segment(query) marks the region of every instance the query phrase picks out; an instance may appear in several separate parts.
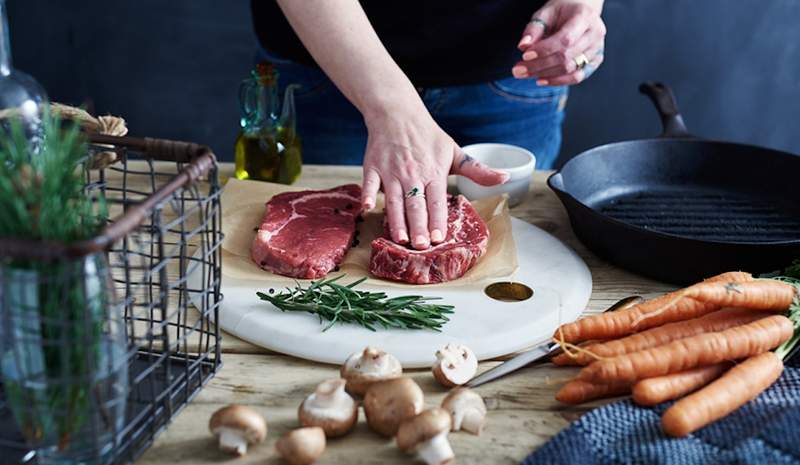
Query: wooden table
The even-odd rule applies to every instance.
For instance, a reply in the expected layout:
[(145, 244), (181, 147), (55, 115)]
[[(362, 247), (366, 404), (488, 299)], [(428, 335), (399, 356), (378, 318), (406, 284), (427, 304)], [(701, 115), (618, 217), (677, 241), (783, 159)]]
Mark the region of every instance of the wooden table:
[[(234, 462), (238, 464), (282, 463), (273, 452), (274, 442), (280, 435), (298, 426), (296, 412), (301, 401), (322, 380), (338, 376), (338, 367), (305, 361), (259, 348), (225, 333), (222, 344), (224, 366), (214, 379), (159, 437), (148, 451), (136, 463), (140, 465), (196, 465), (216, 463), (230, 459), (219, 451), (207, 428), (209, 416), (217, 409), (229, 403), (239, 403), (252, 406), (264, 415), (269, 425), (268, 439), (262, 444), (251, 449), (248, 455)], [(597, 403), (576, 407), (561, 405), (553, 399), (560, 382), (573, 375), (574, 370), (545, 364), (526, 368), (504, 379), (476, 388), (485, 400), (489, 411), (487, 428), (480, 437), (459, 433), (450, 434), (450, 439), (459, 464), (515, 464)], [(647, 296), (673, 289), (668, 286), (623, 271), (602, 261), (586, 249), (574, 236), (563, 208), (546, 185), (547, 172), (536, 172), (528, 198), (512, 210), (512, 214), (549, 232), (576, 250), (589, 266), (593, 276), (593, 294), (586, 313), (599, 312), (623, 297), (633, 294)], [(330, 442), (319, 464), (412, 464), (412, 458), (401, 453), (393, 442), (373, 434), (367, 427), (362, 416), (354, 434)], [(322, 166), (306, 166), (298, 185), (313, 188), (324, 188), (352, 182), (361, 182), (360, 167)], [(409, 373), (425, 391), (427, 406), (439, 405), (447, 390), (435, 383), (428, 370), (414, 370)], [(223, 164), (220, 171), (223, 180), (233, 175), (232, 164)], [(496, 365), (499, 361), (481, 362), (480, 371)]]

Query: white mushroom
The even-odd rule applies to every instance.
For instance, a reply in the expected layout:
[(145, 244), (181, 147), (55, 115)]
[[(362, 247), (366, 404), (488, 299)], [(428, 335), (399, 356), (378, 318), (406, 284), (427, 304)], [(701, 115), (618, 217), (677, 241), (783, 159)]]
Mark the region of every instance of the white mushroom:
[(399, 448), (406, 452), (416, 452), (420, 458), (428, 465), (443, 465), (454, 461), (454, 454), (447, 437), (451, 427), (451, 418), (449, 413), (441, 408), (436, 407), (424, 411), (416, 416), (402, 423), (397, 434), (397, 443)]
[(276, 443), (275, 448), (278, 454), (287, 462), (292, 465), (310, 465), (316, 462), (325, 450), (326, 442), (325, 434), (322, 428), (315, 426), (296, 429), (289, 432), (282, 436)]
[(345, 392), (345, 379), (332, 379), (323, 382), (317, 386), (314, 392), (304, 399), (298, 410), (299, 421), (304, 426), (318, 426), (323, 429), (327, 437), (337, 437), (348, 433), (355, 427), (358, 417), (358, 406), (352, 397)]
[(366, 347), (363, 351), (357, 352), (350, 355), (342, 366), (340, 371), (341, 377), (347, 380), (347, 391), (356, 395), (364, 395), (369, 385), (375, 382), (400, 377), (402, 373), (402, 368), (398, 359), (382, 350), (371, 347)]
[(365, 414), (369, 427), (379, 434), (388, 437), (395, 436), (401, 422), (417, 415), (423, 409), (424, 397), (422, 390), (414, 381), (409, 378), (404, 377), (373, 383), (366, 392), (363, 405)]
[(437, 361), (433, 364), (432, 371), (434, 376), (439, 383), (446, 387), (450, 387), (463, 385), (475, 376), (477, 370), (478, 362), (476, 356), (468, 347), (458, 344), (448, 344), (436, 352)]
[(459, 387), (450, 391), (444, 399), (442, 403), (442, 408), (449, 412), (452, 418), (452, 430), (455, 431), (463, 430), (479, 436), (486, 422), (486, 406), (481, 396), (468, 388)]
[(249, 407), (233, 404), (217, 410), (209, 420), (209, 431), (219, 438), (219, 446), (221, 450), (234, 455), (242, 456), (246, 454), (248, 445), (262, 442), (267, 436), (267, 424), (263, 416)]

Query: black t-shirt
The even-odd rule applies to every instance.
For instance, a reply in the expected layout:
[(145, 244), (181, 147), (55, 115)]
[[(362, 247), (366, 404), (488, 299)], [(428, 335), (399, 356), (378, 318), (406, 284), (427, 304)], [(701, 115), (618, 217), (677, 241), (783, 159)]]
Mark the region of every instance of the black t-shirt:
[[(538, 0), (360, 0), (361, 4), (382, 42), (394, 59), (416, 86), (441, 86), (467, 84), (494, 80), (510, 76), (513, 65), (520, 60), (520, 53), (516, 48), (524, 28), (533, 14), (545, 1)], [(264, 48), (277, 55), (300, 63), (317, 66), (292, 29), (274, 0), (251, 0), (254, 27), (259, 40)]]

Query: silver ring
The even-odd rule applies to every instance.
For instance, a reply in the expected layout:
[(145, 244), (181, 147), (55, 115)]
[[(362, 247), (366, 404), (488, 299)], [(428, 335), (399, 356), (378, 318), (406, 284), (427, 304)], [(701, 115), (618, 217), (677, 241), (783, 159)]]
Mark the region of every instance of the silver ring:
[(589, 60), (585, 54), (583, 53), (582, 53), (577, 56), (574, 59), (577, 69), (582, 70), (589, 64)]
[(408, 199), (414, 197), (420, 196), (424, 198), (425, 196), (424, 191), (421, 189), (417, 187), (413, 187), (405, 194), (405, 198)]
[(533, 17), (529, 22), (529, 24), (538, 24), (542, 26), (543, 28), (543, 32), (546, 33), (548, 29), (548, 24), (542, 19), (537, 17)]

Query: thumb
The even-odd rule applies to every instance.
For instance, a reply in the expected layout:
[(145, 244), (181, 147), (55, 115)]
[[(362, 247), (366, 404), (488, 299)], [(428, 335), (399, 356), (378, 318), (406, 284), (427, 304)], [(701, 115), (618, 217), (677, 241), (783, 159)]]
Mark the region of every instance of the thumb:
[(555, 13), (552, 7), (546, 6), (535, 12), (523, 31), (522, 37), (518, 45), (518, 49), (523, 51), (540, 40), (543, 37), (554, 27)]
[(457, 148), (452, 167), (451, 173), (461, 175), (466, 177), (481, 185), (490, 186), (505, 183), (510, 177), (509, 173), (503, 170), (493, 169), (474, 159), (465, 153), (459, 148)]

